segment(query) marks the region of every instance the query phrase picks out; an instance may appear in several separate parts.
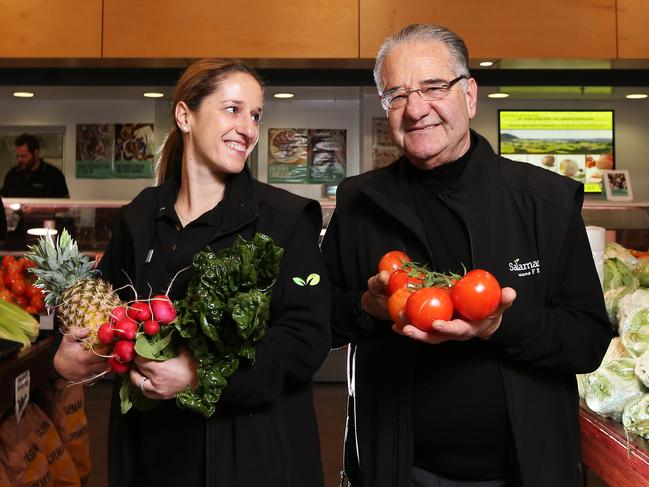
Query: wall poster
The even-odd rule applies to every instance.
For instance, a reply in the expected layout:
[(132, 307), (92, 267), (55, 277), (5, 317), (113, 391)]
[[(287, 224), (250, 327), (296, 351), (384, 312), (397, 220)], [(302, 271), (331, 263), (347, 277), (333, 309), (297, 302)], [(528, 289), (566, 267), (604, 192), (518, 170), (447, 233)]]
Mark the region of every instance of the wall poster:
[(150, 123), (138, 123), (136, 124), (77, 124), (76, 133), (76, 177), (91, 179), (114, 178), (153, 178), (154, 150), (153, 138), (154, 134), (154, 125)]
[(346, 129), (341, 129), (270, 128), (268, 132), (268, 183), (304, 183), (313, 184), (336, 183), (345, 177), (346, 159)]
[(390, 139), (389, 132), (388, 121), (386, 117), (374, 117), (372, 120), (372, 169), (376, 169), (388, 166), (395, 161), (401, 156), (401, 152)]

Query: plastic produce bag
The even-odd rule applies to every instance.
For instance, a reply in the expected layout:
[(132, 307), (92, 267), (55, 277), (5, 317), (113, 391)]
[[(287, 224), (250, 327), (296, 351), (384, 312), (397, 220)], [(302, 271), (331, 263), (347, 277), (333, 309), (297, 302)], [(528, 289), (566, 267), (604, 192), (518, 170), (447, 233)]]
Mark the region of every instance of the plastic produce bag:
[(649, 439), (649, 393), (630, 400), (625, 406), (622, 418), (622, 423), (627, 433), (632, 433), (640, 436), (645, 439)]
[(605, 260), (604, 265), (604, 282), (603, 287), (604, 291), (620, 287), (626, 287), (637, 288), (639, 284), (638, 279), (633, 274), (632, 269), (628, 267), (625, 263), (618, 259), (613, 258)]
[(629, 294), (634, 290), (634, 288), (622, 287), (611, 289), (604, 293), (605, 304), (609, 320), (612, 326), (615, 330), (619, 330), (619, 324), (617, 316), (619, 309), (619, 303), (620, 299)]
[(630, 358), (613, 359), (601, 366), (594, 372), (586, 375), (585, 382), (586, 393), (585, 397), (588, 407), (596, 413), (602, 416), (610, 417), (618, 421), (621, 419), (624, 407), (630, 399), (647, 393), (646, 389), (635, 374), (635, 360)]
[[(605, 364), (613, 360), (621, 358), (633, 358), (630, 353), (626, 350), (619, 337), (614, 337), (611, 341), (603, 358), (600, 366)], [(585, 399), (586, 389), (586, 376), (589, 374), (576, 374), (579, 397)]]
[(623, 344), (627, 351), (633, 356), (637, 358), (646, 350), (649, 349), (649, 308), (639, 308), (630, 313), (621, 324), (620, 331), (620, 337)]
[(617, 259), (626, 265), (631, 270), (635, 269), (639, 265), (639, 260), (635, 257), (634, 257), (630, 251), (621, 245), (615, 242), (608, 242), (605, 248), (604, 259)]
[(649, 308), (649, 289), (639, 288), (625, 294), (618, 299), (618, 308), (617, 315), (619, 335), (623, 332), (623, 325), (626, 317), (634, 311), (640, 308)]
[(649, 258), (646, 257), (639, 259), (639, 263), (633, 272), (635, 277), (638, 279), (640, 286), (645, 287), (649, 287)]
[(78, 474), (82, 482), (89, 477), (91, 470), (91, 462), (89, 444), (87, 417), (85, 413), (84, 390), (82, 385), (69, 386), (65, 380), (57, 379), (43, 388), (40, 398), (40, 402), (42, 409), (51, 420), (58, 432), (77, 469)]

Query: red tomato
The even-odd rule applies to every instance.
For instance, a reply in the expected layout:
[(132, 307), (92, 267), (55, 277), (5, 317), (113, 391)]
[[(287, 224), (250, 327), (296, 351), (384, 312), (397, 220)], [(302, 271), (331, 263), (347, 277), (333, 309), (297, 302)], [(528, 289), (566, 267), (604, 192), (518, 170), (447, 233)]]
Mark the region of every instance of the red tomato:
[(413, 289), (421, 284), (421, 280), (415, 277), (411, 277), (408, 272), (401, 269), (396, 269), (391, 275), (387, 286), (388, 294), (391, 295), (398, 289), (407, 287)]
[(380, 260), (378, 266), (378, 271), (380, 272), (384, 270), (390, 273), (398, 269), (401, 269), (404, 263), (412, 261), (403, 251), (394, 250), (386, 253)]
[(450, 320), (453, 314), (453, 305), (448, 291), (441, 288), (433, 287), (425, 287), (414, 292), (409, 298), (406, 304), (406, 315), (411, 324), (424, 331), (432, 331), (432, 323), (436, 320)]
[(399, 318), (400, 312), (405, 309), (407, 300), (413, 292), (413, 290), (406, 288), (401, 288), (396, 290), (393, 294), (391, 294), (388, 300), (388, 309), (390, 316), (394, 323), (399, 324), (397, 325), (405, 326), (406, 323)]
[(495, 277), (490, 273), (481, 269), (477, 269), (467, 272), (454, 286), (451, 291), (451, 297), (454, 307), (461, 316), (472, 321), (483, 319), (492, 314), (498, 307), (501, 301), (501, 288)]
[(24, 293), (27, 298), (31, 300), (34, 296), (40, 295), (41, 293), (39, 288), (37, 288), (30, 283), (28, 284), (26, 283), (25, 289), (25, 293)]
[(16, 261), (15, 257), (11, 255), (7, 255), (2, 257), (2, 267), (6, 268), (9, 265), (7, 264), (13, 263)]
[(13, 301), (13, 296), (9, 290), (5, 288), (1, 289), (0, 290), (0, 299), (2, 299), (8, 302), (12, 303)]
[(11, 286), (11, 290), (13, 294), (17, 296), (21, 296), (25, 294), (25, 284), (23, 280), (21, 279), (16, 279), (12, 284)]
[(28, 303), (24, 296), (14, 296), (14, 303), (22, 308), (24, 308), (28, 306)]
[(30, 305), (25, 307), (25, 311), (30, 314), (38, 314), (38, 313), (37, 309)]
[(45, 304), (42, 295), (39, 293), (31, 298), (30, 301), (30, 306), (36, 308), (38, 312), (46, 310), (45, 309)]

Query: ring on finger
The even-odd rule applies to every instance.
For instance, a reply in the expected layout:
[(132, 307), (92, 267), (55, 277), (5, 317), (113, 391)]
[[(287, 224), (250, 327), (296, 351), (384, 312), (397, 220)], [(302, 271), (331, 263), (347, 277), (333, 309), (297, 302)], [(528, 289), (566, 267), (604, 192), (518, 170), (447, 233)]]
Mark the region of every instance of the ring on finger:
[(140, 384), (140, 388), (142, 392), (146, 392), (144, 388), (145, 383), (149, 380), (148, 378), (144, 377), (143, 378)]

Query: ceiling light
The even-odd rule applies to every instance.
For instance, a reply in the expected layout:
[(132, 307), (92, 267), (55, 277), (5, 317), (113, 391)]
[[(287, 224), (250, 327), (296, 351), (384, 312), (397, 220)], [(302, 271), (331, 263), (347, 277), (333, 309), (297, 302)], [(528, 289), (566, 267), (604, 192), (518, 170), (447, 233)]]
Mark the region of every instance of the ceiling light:
[(27, 92), (17, 91), (12, 93), (14, 97), (23, 98), (30, 98), (34, 97), (34, 93), (32, 92)]
[(485, 67), (489, 67), (494, 65), (494, 62), (492, 61), (483, 61), (479, 63), (480, 66)]
[(289, 99), (294, 97), (296, 95), (293, 93), (286, 92), (282, 93), (277, 93), (273, 94), (274, 99), (275, 98), (284, 99)]
[(55, 229), (47, 228), (30, 228), (27, 230), (27, 234), (32, 235), (39, 236), (54, 235), (55, 235), (59, 232)]
[(143, 93), (143, 96), (149, 98), (160, 98), (164, 97), (164, 94), (159, 92), (147, 92)]
[(12, 203), (8, 205), (10, 209), (15, 210), (17, 210), (16, 211), (21, 209), (21, 204), (19, 203)]
[(626, 97), (628, 99), (643, 99), (648, 97), (649, 95), (644, 93), (635, 93), (631, 94), (627, 94)]
[(495, 92), (497, 93), (492, 93), (488, 94), (488, 97), (491, 98), (505, 98), (509, 97), (509, 94), (504, 92)]

